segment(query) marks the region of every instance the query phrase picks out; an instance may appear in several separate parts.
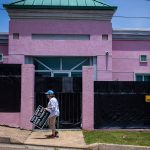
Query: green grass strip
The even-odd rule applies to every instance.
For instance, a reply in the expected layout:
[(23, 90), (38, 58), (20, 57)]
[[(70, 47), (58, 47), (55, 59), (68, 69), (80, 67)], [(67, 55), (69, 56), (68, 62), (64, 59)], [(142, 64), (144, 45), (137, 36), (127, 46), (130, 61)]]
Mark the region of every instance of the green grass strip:
[(86, 143), (88, 144), (99, 143), (107, 143), (116, 144), (133, 145), (146, 146), (150, 146), (150, 132), (138, 131), (140, 132), (130, 131), (132, 132), (128, 131), (83, 131), (84, 138)]

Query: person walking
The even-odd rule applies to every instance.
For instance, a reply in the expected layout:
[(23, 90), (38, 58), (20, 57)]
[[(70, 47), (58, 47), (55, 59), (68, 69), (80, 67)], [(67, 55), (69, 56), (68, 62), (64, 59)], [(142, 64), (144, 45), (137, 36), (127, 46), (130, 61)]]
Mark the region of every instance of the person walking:
[(47, 135), (48, 138), (52, 138), (59, 137), (58, 132), (56, 129), (56, 119), (59, 115), (60, 111), (59, 113), (59, 106), (58, 101), (55, 96), (54, 92), (51, 90), (49, 90), (45, 93), (46, 95), (49, 100), (47, 107), (44, 109), (50, 112), (50, 114), (48, 120), (48, 124), (52, 131), (52, 134), (51, 135)]

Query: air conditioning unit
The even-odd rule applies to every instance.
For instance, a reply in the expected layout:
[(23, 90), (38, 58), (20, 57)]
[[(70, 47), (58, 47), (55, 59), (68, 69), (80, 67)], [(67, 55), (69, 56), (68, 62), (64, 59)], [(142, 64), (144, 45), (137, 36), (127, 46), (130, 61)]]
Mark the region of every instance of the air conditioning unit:
[(4, 54), (0, 53), (0, 62), (3, 62), (3, 55)]
[(147, 62), (147, 55), (140, 55), (139, 60), (141, 62)]

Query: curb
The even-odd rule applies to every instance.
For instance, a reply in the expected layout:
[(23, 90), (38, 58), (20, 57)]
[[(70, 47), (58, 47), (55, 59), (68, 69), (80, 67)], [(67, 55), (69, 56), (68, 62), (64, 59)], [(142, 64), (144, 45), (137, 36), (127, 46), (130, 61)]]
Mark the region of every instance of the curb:
[(19, 148), (23, 149), (27, 148), (31, 149), (29, 148), (36, 148), (40, 150), (48, 150), (46, 149), (53, 150), (84, 150), (88, 149), (86, 147), (82, 148), (75, 147), (55, 146), (51, 145), (51, 146), (46, 145), (42, 145), (28, 144), (23, 143), (13, 138), (7, 137), (0, 137), (0, 149), (6, 146), (7, 148), (11, 150), (11, 149), (15, 148)]
[[(111, 144), (102, 143), (94, 143), (96, 144), (92, 144), (85, 146), (87, 147), (82, 148), (70, 147), (65, 146), (67, 147), (48, 146), (47, 146), (46, 145), (42, 147), (47, 147), (57, 149), (59, 150), (63, 149), (78, 150), (82, 150), (80, 149), (85, 150), (83, 149), (88, 150), (150, 150), (150, 147), (146, 146), (142, 146), (128, 145)], [(8, 137), (0, 137), (0, 143), (5, 144), (10, 144), (8, 145), (15, 144), (22, 145), (27, 146), (27, 145), (21, 142), (15, 139)], [(30, 144), (32, 145), (28, 145), (29, 146), (33, 147), (32, 146), (40, 147), (43, 145), (34, 145)]]
[(3, 148), (5, 150), (15, 150), (13, 149), (18, 150), (25, 150), (29, 149), (30, 150), (77, 150), (79, 149), (69, 148), (65, 148), (57, 147), (43, 146), (28, 145), (24, 145), (10, 144), (0, 144), (0, 149)]
[(9, 137), (0, 137), (0, 143), (10, 144), (11, 142), (11, 141)]
[(124, 145), (114, 144), (110, 144), (102, 143), (104, 144), (100, 143), (94, 143), (96, 144), (92, 144), (87, 146), (87, 150), (150, 150), (150, 147), (146, 146), (142, 146), (128, 145)]
[(25, 144), (21, 142), (16, 139), (8, 137), (0, 137), (0, 143), (5, 144)]
[(54, 146), (56, 147), (51, 146), (47, 146), (35, 145), (31, 145), (21, 144), (23, 145), (19, 144), (13, 144), (9, 143), (11, 144), (5, 143), (0, 143), (0, 149), (3, 148), (5, 149), (3, 150), (15, 150), (13, 149), (22, 150), (26, 149), (35, 150), (85, 150), (83, 149), (77, 148), (63, 147), (58, 147)]

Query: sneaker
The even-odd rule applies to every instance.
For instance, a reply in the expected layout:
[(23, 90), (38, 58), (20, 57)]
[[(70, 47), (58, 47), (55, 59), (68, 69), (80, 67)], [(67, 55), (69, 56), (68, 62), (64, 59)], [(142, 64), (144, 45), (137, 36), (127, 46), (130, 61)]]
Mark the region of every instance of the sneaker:
[(55, 137), (59, 137), (59, 134), (58, 136), (59, 132), (57, 131), (55, 131)]
[(47, 138), (55, 138), (55, 135), (51, 134), (52, 135), (46, 135)]

